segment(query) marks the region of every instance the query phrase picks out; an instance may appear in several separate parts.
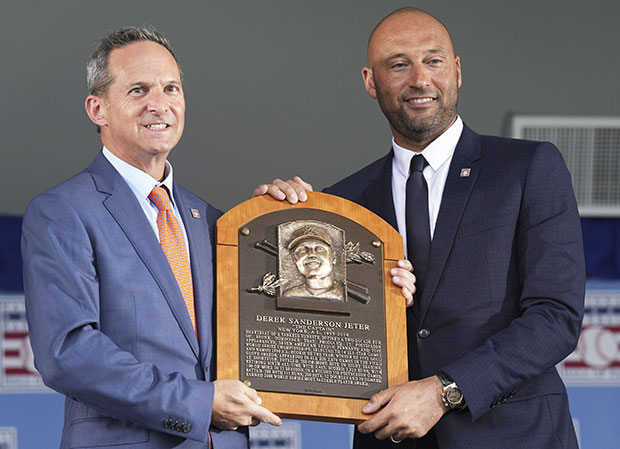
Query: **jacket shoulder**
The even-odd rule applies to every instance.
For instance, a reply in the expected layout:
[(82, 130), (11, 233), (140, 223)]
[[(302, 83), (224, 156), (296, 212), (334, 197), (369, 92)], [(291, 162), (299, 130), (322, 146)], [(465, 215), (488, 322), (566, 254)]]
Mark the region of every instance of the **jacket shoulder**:
[(196, 194), (192, 192), (183, 186), (175, 183), (175, 189), (178, 189), (180, 195), (182, 195), (185, 200), (199, 205), (206, 210), (207, 216), (209, 219), (209, 221), (215, 221), (224, 213)]
[(388, 154), (366, 166), (338, 182), (324, 189), (324, 192), (342, 197), (358, 203), (359, 196), (363, 194), (367, 186), (373, 182), (384, 173), (387, 164), (391, 164), (393, 156), (391, 150)]

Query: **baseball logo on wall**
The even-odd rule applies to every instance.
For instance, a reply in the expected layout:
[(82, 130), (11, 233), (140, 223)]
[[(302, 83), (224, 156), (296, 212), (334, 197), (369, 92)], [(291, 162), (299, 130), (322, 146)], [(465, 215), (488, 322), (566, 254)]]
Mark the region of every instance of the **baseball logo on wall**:
[(611, 386), (620, 385), (620, 291), (591, 291), (586, 294), (586, 304), (581, 335), (576, 350), (557, 366), (560, 373), (567, 385), (600, 385)]
[(0, 297), (0, 345), (1, 349), (0, 366), (0, 391), (49, 391), (44, 385), (39, 373), (35, 369), (33, 356), (29, 340), (23, 296), (11, 296), (9, 297)]

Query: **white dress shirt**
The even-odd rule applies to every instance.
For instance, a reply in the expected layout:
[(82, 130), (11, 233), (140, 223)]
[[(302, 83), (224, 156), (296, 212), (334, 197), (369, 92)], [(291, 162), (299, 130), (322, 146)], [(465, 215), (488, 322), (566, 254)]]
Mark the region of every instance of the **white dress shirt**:
[[(428, 163), (423, 172), (428, 188), (429, 221), (431, 238), (433, 238), (436, 222), (449, 169), (453, 154), (463, 129), (463, 122), (458, 115), (456, 121), (442, 134), (431, 143), (420, 153), (424, 156)], [(399, 146), (392, 138), (392, 145), (394, 152), (392, 167), (392, 191), (397, 222), (399, 232), (403, 238), (405, 249), (405, 255), (407, 252), (407, 243), (405, 211), (406, 199), (406, 187), (411, 159), (417, 153)]]
[(159, 241), (159, 232), (157, 222), (158, 208), (152, 203), (148, 197), (152, 190), (156, 186), (165, 186), (168, 190), (175, 217), (178, 221), (183, 234), (188, 256), (189, 256), (188, 240), (183, 221), (176, 204), (173, 193), (173, 171), (171, 165), (167, 160), (164, 175), (164, 179), (161, 183), (145, 172), (135, 167), (114, 155), (111, 151), (104, 146), (103, 151), (104, 156), (125, 180), (135, 195), (151, 226)]

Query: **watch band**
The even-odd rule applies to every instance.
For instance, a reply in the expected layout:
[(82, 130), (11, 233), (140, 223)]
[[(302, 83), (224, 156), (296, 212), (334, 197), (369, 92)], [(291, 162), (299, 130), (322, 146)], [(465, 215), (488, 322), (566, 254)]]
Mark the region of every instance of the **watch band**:
[(446, 387), (453, 383), (455, 383), (446, 373), (442, 371), (437, 371), (436, 375), (439, 379), (444, 387)]

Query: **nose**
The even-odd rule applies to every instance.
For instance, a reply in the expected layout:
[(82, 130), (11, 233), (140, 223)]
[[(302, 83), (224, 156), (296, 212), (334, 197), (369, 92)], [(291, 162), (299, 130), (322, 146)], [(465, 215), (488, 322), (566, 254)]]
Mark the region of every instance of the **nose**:
[(316, 249), (312, 247), (309, 247), (307, 250), (307, 255), (308, 257), (317, 255), (316, 254)]
[(155, 114), (161, 114), (168, 111), (169, 107), (168, 99), (165, 93), (156, 89), (154, 89), (149, 92), (147, 107), (148, 111)]
[(414, 64), (411, 69), (410, 72), (409, 82), (412, 87), (418, 87), (416, 88), (426, 87), (430, 85), (430, 79), (429, 74), (424, 65), (420, 64)]

